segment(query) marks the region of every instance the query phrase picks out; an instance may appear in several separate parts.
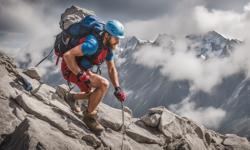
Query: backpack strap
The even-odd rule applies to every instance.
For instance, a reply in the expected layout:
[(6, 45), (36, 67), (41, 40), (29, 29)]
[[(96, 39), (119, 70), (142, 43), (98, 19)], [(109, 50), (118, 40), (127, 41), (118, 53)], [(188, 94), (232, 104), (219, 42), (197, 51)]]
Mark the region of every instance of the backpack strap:
[[(97, 40), (98, 42), (98, 48), (96, 53), (90, 56), (86, 56), (86, 55), (81, 58), (88, 60), (93, 66), (94, 62), (98, 56), (101, 52), (104, 45), (103, 44), (102, 40), (103, 38), (102, 33), (98, 34), (100, 35), (93, 33), (92, 33)], [(102, 61), (100, 64), (97, 65), (101, 65)]]

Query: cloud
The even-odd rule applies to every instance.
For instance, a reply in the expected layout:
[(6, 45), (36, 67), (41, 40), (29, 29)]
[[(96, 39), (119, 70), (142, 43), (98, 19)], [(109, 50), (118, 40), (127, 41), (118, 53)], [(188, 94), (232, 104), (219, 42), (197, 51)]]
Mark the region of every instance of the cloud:
[[(248, 3), (244, 0), (235, 2), (233, 1), (226, 1), (220, 2), (221, 8), (223, 4), (227, 4), (227, 7), (232, 4), (235, 4), (235, 8), (237, 5), (237, 11), (232, 7), (229, 9), (217, 9), (211, 6), (216, 6), (217, 1), (194, 0), (190, 1), (183, 0), (173, 5), (172, 11), (160, 16), (153, 18), (149, 20), (133, 20), (126, 23), (127, 31), (128, 35), (135, 35), (140, 38), (145, 39), (153, 39), (160, 33), (165, 33), (178, 36), (183, 35), (199, 33), (204, 33), (209, 31), (214, 30), (229, 38), (237, 38), (243, 41), (248, 34), (247, 30), (249, 26), (250, 13), (250, 3)], [(238, 10), (239, 5), (241, 7), (241, 11)]]
[[(161, 72), (165, 75), (169, 76), (174, 80), (179, 80), (186, 79), (190, 80), (195, 89), (202, 89), (208, 92), (214, 86), (222, 80), (222, 78), (235, 72), (245, 67), (249, 63), (240, 61), (245, 60), (247, 46), (241, 48), (244, 55), (236, 53), (236, 55), (244, 59), (233, 58), (220, 61), (215, 60), (207, 63), (195, 58), (192, 53), (188, 53), (181, 51), (185, 46), (185, 42), (181, 38), (188, 34), (204, 32), (212, 29), (217, 30), (224, 35), (235, 37), (241, 37), (242, 40), (248, 35), (247, 28), (249, 25), (249, 5), (246, 5), (241, 12), (223, 10), (216, 10), (212, 9), (213, 4), (218, 2), (212, 1), (198, 0), (166, 1), (160, 0), (152, 2), (150, 1), (131, 1), (125, 2), (109, 0), (104, 3), (96, 0), (87, 3), (86, 1), (69, 2), (65, 0), (46, 1), (36, 0), (9, 0), (7, 1), (0, 1), (0, 14), (1, 20), (6, 20), (0, 22), (0, 29), (5, 29), (4, 35), (9, 35), (1, 38), (1, 48), (21, 61), (25, 61), (25, 54), (30, 53), (32, 58), (31, 65), (35, 64), (42, 58), (45, 51), (53, 45), (54, 39), (54, 35), (60, 31), (58, 23), (60, 18), (60, 14), (71, 4), (76, 4), (85, 7), (92, 8), (101, 14), (100, 16), (108, 18), (116, 17), (127, 18), (126, 27), (127, 35), (133, 35), (146, 40), (155, 38), (160, 33), (167, 33), (176, 36), (179, 44), (175, 44), (176, 49), (180, 49), (174, 54), (168, 53), (166, 49), (151, 47), (144, 47), (144, 51), (139, 51), (134, 55), (138, 63), (143, 63), (147, 66), (152, 67), (161, 67)], [(23, 33), (12, 33), (11, 37), (8, 31), (19, 32)], [(243, 0), (236, 4), (242, 5), (245, 1)], [(231, 1), (224, 1), (224, 3), (231, 3)], [(229, 64), (230, 67), (222, 67)], [(210, 8), (205, 8), (208, 4)], [(116, 6), (114, 10), (110, 8)], [(43, 64), (46, 68), (48, 65)], [(221, 1), (221, 8), (223, 6)], [(158, 11), (152, 11), (153, 9)]]
[(160, 33), (166, 33), (171, 35), (180, 36), (181, 36), (193, 33), (198, 33), (200, 32), (195, 19), (193, 16), (193, 11), (195, 7), (198, 3), (203, 3), (198, 0), (186, 1), (188, 0), (184, 0), (174, 5), (175, 6), (172, 11), (175, 13), (168, 13), (162, 16), (157, 17), (150, 20), (138, 20), (127, 22), (125, 25), (127, 32), (128, 35), (134, 35), (142, 39), (151, 40), (152, 40)]
[(27, 58), (25, 54), (30, 53), (31, 63), (32, 66), (36, 64), (44, 56), (44, 52), (48, 51), (49, 48), (52, 48), (54, 40), (54, 36), (59, 32), (59, 27), (58, 23), (60, 18), (59, 13), (53, 13), (59, 11), (56, 7), (53, 11), (48, 9), (49, 3), (45, 4), (46, 3), (29, 3), (24, 1), (14, 0), (10, 0), (6, 2), (1, 2), (1, 15), (8, 19), (6, 23), (11, 31), (2, 32), (1, 41), (1, 49), (5, 52), (9, 54), (13, 57), (19, 62), (25, 62)]
[(234, 11), (210, 10), (212, 11), (210, 11), (206, 8), (202, 6), (196, 7), (194, 11), (194, 16), (201, 31), (215, 30), (219, 32), (225, 36), (229, 38), (236, 38), (241, 40), (245, 40), (249, 35), (248, 28), (250, 24), (250, 3), (249, 3), (245, 6), (244, 6), (242, 14)]
[(223, 120), (226, 115), (226, 113), (223, 109), (211, 107), (197, 107), (195, 103), (188, 98), (187, 98), (180, 102), (182, 103), (169, 105), (169, 109), (182, 116), (184, 116), (188, 118), (209, 128), (214, 129), (218, 129)]
[[(184, 39), (165, 40), (165, 45), (171, 45), (171, 42), (173, 47), (164, 47), (164, 44), (158, 47), (151, 45), (146, 45), (141, 47), (133, 54), (133, 58), (135, 59), (137, 64), (141, 64), (147, 67), (152, 68), (160, 68), (161, 73), (169, 78), (169, 79), (174, 81), (179, 80), (187, 80), (190, 82), (191, 90), (193, 91), (197, 91), (201, 90), (208, 93), (212, 92), (215, 86), (220, 84), (224, 78), (239, 72), (244, 71), (249, 77), (250, 73), (250, 62), (249, 58), (250, 54), (249, 47), (250, 47), (250, 43), (246, 42), (242, 45), (238, 47), (231, 53), (229, 57), (220, 58), (216, 57), (204, 60), (196, 56), (195, 51), (187, 51), (188, 42)], [(171, 50), (174, 49), (174, 51)]]
[[(250, 3), (243, 8), (242, 14), (231, 11), (214, 10), (210, 11), (202, 6), (194, 6), (190, 18), (186, 20), (181, 12), (174, 20), (172, 17), (166, 16), (160, 19), (143, 23), (142, 28), (136, 23), (131, 22), (130, 26), (138, 27), (133, 30), (133, 32), (137, 32), (142, 37), (150, 37), (155, 30), (159, 30), (160, 33), (165, 32), (176, 37), (171, 39), (171, 36), (165, 37), (160, 47), (148, 45), (140, 47), (133, 55), (138, 64), (142, 64), (150, 68), (159, 67), (162, 74), (169, 77), (172, 80), (186, 80), (190, 81), (191, 89), (193, 91), (201, 90), (210, 93), (215, 86), (221, 83), (224, 78), (239, 72), (244, 71), (248, 77), (250, 73), (250, 60), (248, 60), (250, 43), (250, 38), (248, 30), (250, 18), (249, 15), (250, 7)], [(244, 40), (244, 43), (236, 48), (230, 55), (230, 57), (222, 58), (211, 58), (205, 61), (196, 57), (196, 53), (193, 51), (187, 51), (187, 47), (189, 43), (184, 37), (190, 31), (196, 33), (203, 33), (211, 30), (217, 30), (228, 37), (236, 37)], [(166, 46), (171, 45), (175, 49), (172, 53), (171, 47)], [(182, 22), (189, 20), (187, 25)], [(169, 27), (163, 27), (163, 25), (168, 25)], [(182, 17), (184, 20), (179, 21)], [(144, 30), (148, 28), (148, 32)]]

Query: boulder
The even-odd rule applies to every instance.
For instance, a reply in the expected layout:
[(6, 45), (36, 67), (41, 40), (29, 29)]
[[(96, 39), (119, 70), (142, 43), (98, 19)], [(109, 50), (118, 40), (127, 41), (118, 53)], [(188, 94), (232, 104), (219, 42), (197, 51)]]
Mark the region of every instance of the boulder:
[(250, 145), (247, 139), (247, 138), (236, 136), (238, 135), (232, 134), (227, 134), (226, 133), (225, 138), (223, 142), (223, 145), (232, 149), (243, 150), (250, 150)]
[(53, 96), (56, 90), (52, 87), (47, 85), (48, 84), (41, 84), (40, 86), (33, 91), (32, 90), (32, 94), (38, 98), (40, 100), (47, 104), (49, 104), (51, 99), (53, 99)]
[(147, 126), (154, 127), (154, 128), (158, 127), (160, 121), (161, 115), (156, 113), (154, 114), (150, 114), (144, 115), (141, 119)]
[(89, 134), (90, 132), (85, 128), (84, 124), (74, 123), (76, 121), (66, 115), (61, 113), (61, 111), (59, 111), (56, 109), (47, 105), (31, 96), (25, 95), (27, 94), (23, 94), (19, 96), (18, 96), (16, 100), (22, 107), (26, 112), (35, 116), (40, 119), (48, 122), (52, 125), (60, 130), (65, 134), (74, 138), (78, 138), (79, 139)]
[(167, 144), (165, 149), (178, 150), (207, 150), (210, 148), (206, 146), (200, 138), (196, 138), (198, 137), (194, 135), (189, 134), (191, 135), (187, 135), (179, 138), (173, 139), (173, 141), (171, 141), (168, 145)]
[(132, 118), (133, 114), (132, 111), (129, 107), (125, 106), (124, 107), (124, 111), (127, 112)]
[(167, 109), (163, 106), (157, 106), (159, 107), (150, 108), (149, 110), (150, 114), (155, 114), (153, 113), (161, 114), (163, 114), (161, 113)]
[(165, 141), (159, 137), (158, 137), (149, 131), (133, 123), (131, 124), (126, 128), (126, 132), (128, 136), (138, 142), (143, 143), (153, 143), (163, 145)]
[(17, 96), (16, 91), (12, 89), (14, 88), (12, 87), (17, 87), (15, 86), (19, 83), (15, 82), (16, 77), (14, 75), (14, 77), (10, 75), (8, 71), (4, 66), (0, 65), (0, 84), (1, 82), (0, 87), (0, 97), (5, 98), (13, 98)]
[(68, 86), (64, 84), (60, 84), (62, 85), (58, 85), (56, 88), (56, 94), (61, 98), (65, 98), (63, 97), (67, 94), (65, 93), (68, 93), (69, 89), (68, 91)]
[(28, 117), (16, 128), (16, 130), (0, 145), (0, 149), (11, 150), (11, 149), (20, 150), (31, 150), (35, 149), (44, 150), (66, 150), (70, 149), (75, 150), (94, 150), (94, 148), (90, 146), (88, 146), (86, 142), (75, 139), (65, 135), (59, 130), (48, 123), (39, 119)]
[[(120, 109), (116, 109), (107, 105), (103, 103), (101, 103), (98, 107), (98, 111), (99, 119), (100, 123), (104, 126), (112, 129), (116, 131), (119, 131), (121, 129), (122, 123), (122, 111)], [(126, 126), (131, 122), (131, 118), (133, 118), (126, 112), (124, 112), (124, 114), (125, 126)]]
[[(109, 130), (111, 131), (104, 132), (101, 137), (100, 137), (104, 144), (105, 145), (107, 145), (107, 149), (117, 150), (121, 149), (122, 145), (122, 139), (123, 137), (121, 133), (115, 131)], [(129, 137), (125, 135), (123, 143), (123, 149), (126, 150), (163, 150), (163, 147), (162, 147), (157, 144), (151, 144), (139, 143), (135, 141)]]
[[(0, 144), (3, 141), (6, 136), (7, 135), (13, 132), (15, 128), (21, 121), (21, 120), (16, 117), (12, 112), (14, 111), (16, 106), (13, 106), (9, 100), (5, 98), (0, 98), (0, 130)], [(10, 107), (11, 104), (14, 108)]]
[(181, 137), (182, 135), (182, 130), (179, 123), (177, 122), (176, 115), (166, 109), (165, 109), (162, 111), (160, 123), (158, 127), (158, 128), (165, 136), (170, 137)]
[(30, 67), (32, 68), (29, 68), (23, 71), (23, 73), (27, 75), (33, 79), (40, 80), (41, 79), (41, 75), (38, 69), (39, 68), (34, 67)]
[[(12, 61), (6, 56), (0, 55), (0, 80), (0, 143), (4, 140), (6, 136), (14, 131), (16, 126), (20, 123), (22, 119), (17, 117), (13, 112), (15, 112), (17, 105), (10, 99), (17, 97), (16, 89), (15, 91), (13, 88), (14, 85), (15, 87), (16, 83), (14, 81), (15, 77), (11, 75), (4, 65), (8, 65), (10, 67), (15, 65), (8, 64)], [(18, 114), (21, 114), (17, 112), (16, 114), (20, 115)], [(3, 60), (6, 59), (8, 60)]]

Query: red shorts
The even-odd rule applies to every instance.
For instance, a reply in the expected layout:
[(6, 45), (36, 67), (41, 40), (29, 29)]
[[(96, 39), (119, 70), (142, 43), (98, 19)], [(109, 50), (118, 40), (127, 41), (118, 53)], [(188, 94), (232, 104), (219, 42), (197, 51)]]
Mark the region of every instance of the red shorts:
[(85, 83), (83, 82), (78, 81), (77, 77), (75, 77), (77, 76), (73, 74), (67, 66), (64, 60), (62, 59), (61, 67), (61, 71), (64, 78), (66, 80), (72, 83), (73, 83), (78, 86), (82, 93), (83, 92), (89, 92), (89, 89)]

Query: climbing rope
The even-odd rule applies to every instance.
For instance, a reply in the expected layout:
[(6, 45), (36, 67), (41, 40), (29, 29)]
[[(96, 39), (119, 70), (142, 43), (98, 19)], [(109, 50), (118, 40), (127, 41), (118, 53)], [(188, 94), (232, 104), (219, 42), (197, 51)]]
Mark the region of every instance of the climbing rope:
[(55, 48), (51, 49), (51, 50), (47, 56), (46, 56), (35, 65), (35, 67), (37, 67), (45, 60), (51, 55), (54, 49)]

